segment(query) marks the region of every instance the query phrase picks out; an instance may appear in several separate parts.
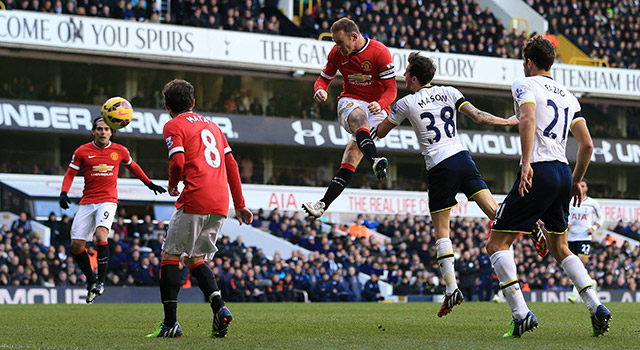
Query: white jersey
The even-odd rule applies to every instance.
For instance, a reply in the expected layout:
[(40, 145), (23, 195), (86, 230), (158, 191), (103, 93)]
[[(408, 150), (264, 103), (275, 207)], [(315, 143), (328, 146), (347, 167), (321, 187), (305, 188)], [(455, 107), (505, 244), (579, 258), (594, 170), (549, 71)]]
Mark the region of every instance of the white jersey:
[(456, 118), (458, 109), (466, 102), (464, 97), (458, 89), (448, 86), (429, 86), (421, 89), (414, 94), (408, 95), (397, 101), (388, 120), (395, 125), (400, 125), (404, 119), (409, 118), (420, 144), (425, 161), (427, 171), (445, 159), (465, 149), (459, 140), (457, 134), (457, 125)]
[(586, 232), (596, 224), (602, 225), (605, 217), (602, 215), (600, 207), (597, 201), (590, 197), (586, 197), (582, 202), (580, 207), (570, 206), (569, 223), (570, 226), (568, 232), (568, 241), (591, 241), (591, 236)]
[(563, 86), (548, 76), (539, 75), (517, 80), (512, 84), (512, 93), (514, 101), (514, 109), (519, 119), (520, 106), (526, 103), (534, 103), (536, 107), (536, 128), (531, 159), (531, 163), (550, 161), (559, 161), (567, 164), (566, 149), (568, 134), (575, 122), (585, 119), (580, 115), (581, 107), (576, 97)]

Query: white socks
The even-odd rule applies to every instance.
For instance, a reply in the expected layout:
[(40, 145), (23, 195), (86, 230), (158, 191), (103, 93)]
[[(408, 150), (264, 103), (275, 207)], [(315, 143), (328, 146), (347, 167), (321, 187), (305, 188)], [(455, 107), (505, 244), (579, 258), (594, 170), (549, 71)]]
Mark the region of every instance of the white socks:
[(442, 276), (445, 281), (446, 285), (446, 295), (450, 295), (458, 288), (456, 280), (454, 265), (455, 258), (454, 257), (452, 243), (450, 238), (441, 238), (436, 241), (437, 258), (440, 270)]
[(592, 286), (592, 280), (588, 274), (581, 260), (577, 256), (572, 254), (565, 258), (561, 263), (562, 266), (566, 273), (569, 277), (578, 291), (582, 299), (592, 315), (596, 312), (598, 306), (601, 304), (593, 287)]
[(511, 252), (507, 250), (502, 250), (495, 253), (490, 257), (492, 264), (500, 283), (501, 289), (512, 311), (514, 318), (520, 320), (526, 317), (529, 311), (530, 311), (523, 296), (517, 277), (517, 270), (514, 258)]

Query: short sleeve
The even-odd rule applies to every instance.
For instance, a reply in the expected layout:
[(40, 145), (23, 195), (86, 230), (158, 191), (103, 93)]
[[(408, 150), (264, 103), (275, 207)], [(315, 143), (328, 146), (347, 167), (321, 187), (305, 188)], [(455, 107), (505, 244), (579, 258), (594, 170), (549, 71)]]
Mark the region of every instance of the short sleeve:
[(535, 98), (534, 94), (533, 89), (529, 83), (526, 79), (520, 79), (515, 81), (512, 85), (512, 92), (513, 98), (518, 107), (523, 104), (528, 103), (535, 103)]
[(184, 142), (182, 134), (177, 127), (175, 123), (168, 122), (165, 126), (163, 130), (164, 137), (168, 148), (168, 155), (170, 159), (173, 154), (180, 152), (184, 153), (184, 146), (183, 142)]
[[(410, 109), (409, 110), (408, 100), (406, 96), (396, 102), (390, 114), (387, 119), (393, 124), (397, 126), (401, 124), (409, 115)], [(411, 96), (413, 95), (408, 95)]]
[(451, 101), (455, 101), (455, 109), (459, 111), (462, 106), (466, 103), (468, 103), (465, 98), (464, 96), (457, 88), (453, 87), (448, 87), (447, 89), (447, 93)]
[(573, 96), (574, 106), (574, 110), (576, 111), (573, 116), (571, 122), (570, 126), (570, 130), (572, 130), (573, 126), (578, 122), (582, 120), (586, 123), (586, 119), (584, 117), (581, 113), (581, 106), (578, 100), (575, 96)]

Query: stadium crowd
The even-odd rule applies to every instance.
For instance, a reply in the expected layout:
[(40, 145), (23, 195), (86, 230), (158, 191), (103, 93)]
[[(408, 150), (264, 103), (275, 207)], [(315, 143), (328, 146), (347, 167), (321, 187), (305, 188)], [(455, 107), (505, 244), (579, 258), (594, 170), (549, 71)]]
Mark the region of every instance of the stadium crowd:
[[(367, 0), (356, 1), (340, 0), (324, 0), (311, 7), (305, 6), (302, 17), (296, 19), (300, 35), (316, 38), (329, 31), (330, 25), (339, 18), (348, 17), (360, 24), (363, 34), (382, 42), (391, 47), (520, 59), (520, 48), (527, 38), (525, 33), (510, 32), (493, 14), (490, 8), (483, 8), (474, 0), (427, 2), (415, 0), (398, 0), (391, 2)], [(159, 23), (166, 23), (218, 29), (273, 34), (280, 34), (280, 22), (275, 15), (266, 16), (265, 7), (277, 7), (274, 1), (261, 2), (257, 0), (233, 1), (203, 0), (181, 0), (171, 1), (168, 11), (162, 11), (160, 2), (156, 0), (69, 1), (57, 0), (3, 0), (6, 8), (62, 14), (69, 14)], [(640, 24), (636, 20), (640, 12), (639, 3), (632, 1), (617, 1), (523, 0), (549, 21), (549, 34), (563, 34), (590, 57), (604, 59), (613, 67), (636, 69), (640, 66), (638, 52), (640, 48)], [(299, 12), (299, 4), (295, 2), (295, 13)]]
[[(427, 2), (415, 0), (397, 0), (390, 2), (367, 0), (354, 1), (336, 0), (325, 0), (306, 10), (298, 22), (300, 35), (315, 37), (328, 32), (331, 24), (340, 17), (350, 17), (358, 23), (364, 35), (382, 42), (391, 47), (521, 59), (520, 49), (527, 38), (526, 34), (507, 30), (488, 8), (483, 8), (474, 0)], [(274, 4), (256, 0), (234, 1), (202, 0), (188, 0), (172, 1), (168, 12), (162, 14), (159, 1), (128, 1), (3, 0), (7, 8), (56, 13), (75, 14), (130, 20), (166, 23), (260, 33), (280, 34), (280, 22), (276, 16), (267, 16), (265, 9)], [(612, 67), (638, 68), (640, 45), (639, 35), (640, 24), (636, 20), (640, 7), (633, 1), (578, 2), (574, 1), (524, 0), (533, 8), (542, 14), (549, 22), (549, 35), (564, 34), (589, 56), (607, 60)], [(335, 106), (331, 98), (329, 103), (318, 104), (311, 99), (311, 93), (293, 88), (288, 94), (271, 96), (265, 99), (253, 95), (250, 88), (222, 90), (218, 98), (198, 106), (201, 111), (235, 114), (276, 116), (315, 119), (335, 120)], [(65, 102), (82, 102), (75, 98), (71, 98), (64, 86), (56, 90), (50, 82), (38, 87), (27, 77), (8, 76), (2, 87), (2, 96), (18, 99)], [(615, 121), (617, 112), (609, 111), (607, 105), (585, 108), (593, 137), (637, 139), (640, 135), (640, 123), (630, 120), (622, 126)], [(140, 91), (130, 98), (134, 106), (162, 109), (163, 105), (159, 90)], [(81, 100), (99, 105), (108, 96), (114, 95), (111, 87), (96, 86)], [(461, 120), (461, 129), (480, 129), (479, 125)], [(637, 115), (638, 108), (624, 106), (626, 115)]]
[[(360, 216), (350, 225), (329, 225), (303, 218), (299, 212), (283, 213), (276, 209), (267, 218), (262, 211), (256, 212), (255, 226), (312, 252), (306, 255), (300, 250), (293, 251), (291, 259), (283, 260), (278, 253), (268, 258), (259, 247), (247, 246), (239, 236), (234, 242), (223, 234), (217, 244), (220, 250), (210, 264), (226, 299), (233, 301), (301, 301), (304, 290), (311, 301), (373, 301), (381, 299), (378, 280), (392, 284), (395, 295), (426, 294), (442, 294), (444, 285), (438, 271), (430, 217), (415, 217), (411, 215)], [(0, 232), (0, 286), (83, 286), (87, 283), (69, 253), (71, 219), (66, 216), (58, 220), (53, 213), (45, 223), (53, 232), (50, 246), (45, 246), (40, 238), (31, 231), (28, 216), (24, 212), (11, 227), (3, 226)], [(159, 255), (163, 240), (165, 227), (163, 222), (154, 223), (149, 215), (139, 218), (135, 215), (128, 216), (121, 208), (112, 228), (114, 233), (109, 242), (111, 253), (108, 282), (109, 286), (157, 286), (160, 266)], [(465, 219), (457, 217), (451, 221), (452, 239), (454, 245), (459, 285), (468, 300), (491, 300), (496, 285), (489, 257), (483, 247), (489, 233), (486, 219)], [(600, 290), (616, 289), (636, 291), (640, 280), (640, 246), (633, 250), (627, 241), (619, 248), (610, 240), (605, 240), (605, 245), (594, 243), (588, 269), (591, 277), (598, 281)], [(514, 246), (523, 290), (571, 290), (572, 286), (560, 266), (548, 255), (544, 259), (538, 256), (529, 237), (521, 237)], [(640, 222), (630, 223), (626, 226), (622, 222), (613, 230), (637, 239)], [(188, 270), (180, 266), (183, 287), (195, 286), (198, 282), (190, 277)], [(356, 279), (359, 271), (373, 277), (364, 285)], [(97, 254), (90, 243), (88, 250), (93, 266), (97, 267)], [(368, 229), (384, 235), (384, 240), (380, 245)]]
[(531, 7), (539, 12), (549, 23), (549, 32), (556, 35), (562, 34), (570, 40), (586, 54), (592, 58), (603, 59), (607, 61), (611, 67), (635, 69), (640, 68), (640, 23), (638, 19), (640, 12), (640, 4), (636, 1), (598, 1), (544, 0), (525, 0)]

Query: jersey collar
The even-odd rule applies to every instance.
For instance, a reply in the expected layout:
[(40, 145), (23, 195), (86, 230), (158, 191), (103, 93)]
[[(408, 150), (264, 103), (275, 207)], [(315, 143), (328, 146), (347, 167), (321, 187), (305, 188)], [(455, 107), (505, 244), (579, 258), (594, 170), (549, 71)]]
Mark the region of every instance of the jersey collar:
[(184, 112), (176, 116), (175, 118), (177, 118), (186, 114), (193, 113), (193, 111), (191, 110)]
[(544, 74), (541, 74), (540, 76), (548, 78), (552, 80), (554, 80), (552, 76)]
[(359, 50), (352, 53), (351, 55), (356, 55), (364, 51), (368, 46), (370, 42), (370, 39), (366, 37), (365, 36), (366, 41), (365, 45)]
[(95, 142), (96, 141), (92, 141), (92, 143), (94, 146), (95, 147), (99, 149), (105, 149), (110, 147), (112, 143), (110, 140), (109, 143), (103, 148), (99, 147)]

